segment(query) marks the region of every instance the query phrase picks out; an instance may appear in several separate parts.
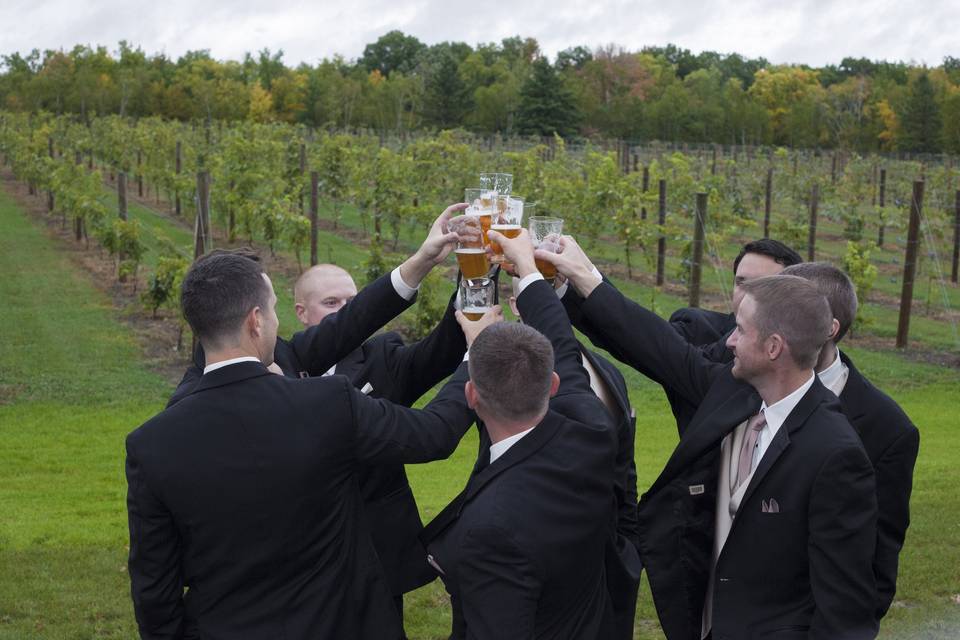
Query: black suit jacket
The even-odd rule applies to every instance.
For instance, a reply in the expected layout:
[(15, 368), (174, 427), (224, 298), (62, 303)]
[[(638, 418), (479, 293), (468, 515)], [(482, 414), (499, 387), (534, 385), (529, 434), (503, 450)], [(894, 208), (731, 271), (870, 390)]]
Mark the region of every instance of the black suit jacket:
[(555, 352), (555, 366), (562, 383), (543, 421), (491, 465), (484, 450), (464, 491), (425, 528), (422, 537), (452, 598), (454, 609), (453, 638), (609, 638), (612, 632), (612, 616), (605, 583), (604, 554), (615, 527), (616, 511), (614, 495), (617, 436), (608, 412), (590, 388), (588, 377), (581, 363), (580, 348), (549, 284), (534, 281), (517, 300), (525, 321), (551, 338)]
[[(370, 397), (383, 398), (404, 406), (410, 406), (428, 391), (456, 370), (466, 349), (465, 339), (455, 317), (454, 295), (451, 299), (444, 316), (436, 328), (422, 340), (406, 345), (398, 334), (391, 332), (370, 338), (337, 363), (335, 374), (346, 376), (357, 389), (366, 389)], [(397, 596), (415, 589), (433, 580), (436, 576), (424, 560), (426, 553), (418, 538), (422, 522), (403, 464), (378, 464), (360, 467), (358, 474), (363, 505), (363, 515), (393, 594)], [(328, 369), (304, 369), (295, 347), (296, 335), (289, 343), (278, 338), (274, 360), (288, 377), (322, 376)], [(188, 395), (200, 379), (205, 364), (203, 350), (198, 347), (194, 363), (186, 372), (168, 406)], [(356, 332), (344, 338), (356, 342), (376, 322), (386, 317), (378, 314), (365, 326), (356, 327)], [(355, 314), (357, 298), (364, 304), (380, 304), (379, 299), (358, 297), (329, 318), (335, 319), (337, 315), (348, 309)], [(303, 360), (323, 368), (328, 358), (319, 353), (306, 355)], [(338, 349), (319, 338), (310, 341), (310, 349)], [(389, 290), (382, 288), (373, 292), (380, 298), (391, 299), (392, 284)]]
[(839, 398), (842, 410), (858, 434), (876, 473), (879, 514), (875, 557), (873, 562), (877, 585), (877, 598), (876, 611), (878, 620), (886, 614), (895, 595), (899, 553), (902, 548), (909, 523), (909, 502), (912, 489), (912, 478), (919, 447), (919, 432), (906, 415), (892, 399), (874, 386), (858, 371), (849, 357), (841, 351), (840, 358), (849, 367), (848, 380)]
[(687, 342), (696, 346), (706, 346), (728, 335), (736, 326), (735, 315), (731, 313), (724, 313), (698, 308), (681, 308), (670, 315), (669, 322), (673, 327)]
[[(754, 474), (717, 564), (713, 606), (713, 638), (735, 640), (751, 638), (870, 638), (876, 635), (875, 606), (876, 594), (872, 569), (877, 512), (873, 469), (855, 432), (840, 412), (839, 401), (816, 380), (776, 435)], [(760, 408), (760, 398), (751, 386), (731, 376), (731, 366), (708, 362), (700, 350), (686, 343), (664, 320), (628, 300), (607, 283), (599, 285), (580, 307), (590, 330), (612, 348), (615, 355), (699, 408), (661, 474), (641, 499), (638, 508), (642, 557), (664, 633), (671, 640), (698, 640), (712, 556), (721, 439)], [(778, 511), (770, 514), (762, 506), (772, 498), (778, 502)]]
[(261, 364), (244, 362), (205, 374), (193, 393), (132, 432), (127, 439), (128, 508), (130, 529), (129, 567), (136, 618), (143, 638), (392, 638), (402, 636), (398, 613), (367, 531), (361, 523), (357, 467), (360, 462), (411, 463), (446, 458), (473, 420), (463, 398), (465, 366), (423, 412), (365, 397), (343, 377), (292, 379), (269, 373)]

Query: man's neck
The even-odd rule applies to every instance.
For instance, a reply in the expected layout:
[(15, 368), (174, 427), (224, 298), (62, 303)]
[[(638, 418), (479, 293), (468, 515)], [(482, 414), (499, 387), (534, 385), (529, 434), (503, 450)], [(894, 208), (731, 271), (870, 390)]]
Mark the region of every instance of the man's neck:
[(828, 341), (821, 350), (815, 369), (816, 373), (820, 373), (832, 365), (838, 356), (838, 351), (836, 345), (833, 341)]
[(232, 347), (211, 351), (205, 351), (205, 365), (208, 366), (225, 361), (243, 357), (253, 357), (262, 360), (259, 354), (254, 350), (246, 349), (242, 347)]
[(506, 421), (489, 420), (479, 416), (483, 422), (490, 438), (491, 444), (495, 444), (505, 439), (523, 432), (538, 424), (542, 420), (544, 416), (540, 416), (529, 420), (505, 422)]
[(802, 369), (791, 367), (772, 372), (760, 380), (753, 380), (752, 384), (768, 407), (778, 402), (798, 389), (808, 381), (813, 374), (812, 369)]

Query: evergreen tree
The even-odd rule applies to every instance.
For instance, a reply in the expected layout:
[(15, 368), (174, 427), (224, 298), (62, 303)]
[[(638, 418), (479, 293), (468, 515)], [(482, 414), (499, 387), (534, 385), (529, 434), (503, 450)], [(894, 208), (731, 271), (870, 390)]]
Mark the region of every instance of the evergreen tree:
[(911, 84), (901, 115), (901, 134), (899, 139), (898, 146), (901, 150), (912, 152), (936, 152), (940, 150), (940, 143), (941, 123), (939, 110), (935, 97), (934, 89), (927, 73), (923, 72)]
[(466, 114), (472, 107), (468, 90), (459, 73), (459, 66), (453, 55), (448, 53), (440, 58), (425, 79), (425, 85), (423, 109), (428, 122), (442, 128), (460, 127)]
[(575, 134), (579, 118), (572, 93), (565, 85), (564, 80), (546, 60), (542, 58), (533, 62), (531, 73), (521, 88), (518, 115), (518, 129), (521, 134), (549, 135), (558, 134), (565, 137)]

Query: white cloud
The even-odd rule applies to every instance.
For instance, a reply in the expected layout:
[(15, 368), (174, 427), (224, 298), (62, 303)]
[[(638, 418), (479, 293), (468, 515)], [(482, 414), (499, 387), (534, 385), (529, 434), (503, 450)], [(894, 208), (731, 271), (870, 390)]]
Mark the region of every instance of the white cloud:
[(473, 45), (515, 35), (535, 37), (549, 56), (569, 46), (616, 43), (631, 49), (671, 42), (694, 51), (711, 50), (765, 57), (776, 63), (792, 62), (819, 65), (838, 62), (845, 56), (923, 62), (936, 66), (946, 54), (960, 55), (954, 35), (960, 30), (960, 14), (951, 0), (929, 0), (920, 6), (887, 0), (868, 6), (848, 0), (732, 0), (655, 2), (632, 0), (595, 0), (591, 4), (569, 0), (485, 0), (349, 0), (338, 2), (266, 2), (246, 0), (176, 0), (144, 2), (138, 0), (40, 1), (9, 0), (0, 5), (0, 53), (101, 44), (113, 49), (122, 38), (152, 53), (163, 52), (174, 58), (189, 50), (210, 49), (214, 57), (238, 59), (247, 51), (284, 49), (286, 63), (314, 62), (338, 53), (352, 59), (361, 55), (364, 46), (391, 29), (399, 29), (429, 43), (453, 40)]

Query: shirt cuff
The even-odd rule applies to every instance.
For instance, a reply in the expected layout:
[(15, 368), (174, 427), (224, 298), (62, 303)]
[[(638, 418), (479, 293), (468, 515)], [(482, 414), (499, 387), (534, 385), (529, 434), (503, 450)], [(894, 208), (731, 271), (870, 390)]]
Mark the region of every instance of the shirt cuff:
[(521, 295), (527, 286), (536, 281), (544, 279), (542, 275), (538, 270), (522, 278), (519, 282), (517, 286), (517, 296)]
[(466, 351), (463, 358), (462, 362), (468, 362), (469, 360), (469, 351)]
[(411, 287), (406, 283), (404, 282), (400, 273), (400, 267), (396, 267), (391, 273), (391, 281), (397, 294), (406, 300), (409, 301), (413, 299), (419, 290), (419, 286), (415, 287)]
[(564, 281), (561, 286), (556, 289), (556, 294), (561, 300), (569, 289), (569, 283), (566, 281)]

